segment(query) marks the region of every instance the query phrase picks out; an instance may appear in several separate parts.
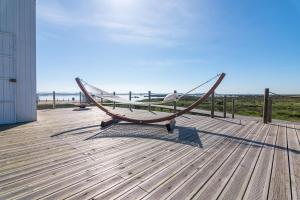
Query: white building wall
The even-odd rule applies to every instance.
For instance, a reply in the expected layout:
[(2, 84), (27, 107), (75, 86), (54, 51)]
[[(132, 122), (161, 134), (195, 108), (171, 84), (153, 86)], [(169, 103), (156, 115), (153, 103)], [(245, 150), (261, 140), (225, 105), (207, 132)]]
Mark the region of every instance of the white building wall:
[(15, 40), (14, 53), (14, 61), (15, 77), (11, 78), (16, 78), (15, 89), (15, 116), (16, 122), (22, 122), (33, 121), (37, 119), (36, 108), (36, 0), (0, 0), (0, 32), (5, 32), (13, 35)]

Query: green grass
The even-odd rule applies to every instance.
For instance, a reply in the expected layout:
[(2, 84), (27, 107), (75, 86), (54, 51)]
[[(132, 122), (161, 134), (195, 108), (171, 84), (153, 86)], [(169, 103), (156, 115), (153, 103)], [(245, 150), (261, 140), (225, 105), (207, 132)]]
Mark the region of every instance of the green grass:
[[(291, 121), (295, 121), (300, 122), (300, 98), (284, 97), (276, 97), (272, 96), (273, 106), (273, 111), (272, 115), (273, 119), (277, 119)], [(235, 106), (236, 104), (235, 114), (247, 116), (262, 117), (263, 113), (263, 96), (240, 96), (236, 98)], [(196, 98), (189, 97), (184, 99), (177, 102), (177, 106), (182, 107), (186, 107), (192, 104), (196, 99)], [(223, 112), (223, 97), (215, 97), (215, 110), (218, 111)], [(205, 110), (211, 110), (211, 100), (209, 99), (200, 105), (197, 108)], [(227, 112), (232, 114), (232, 99), (227, 97)], [(163, 99), (157, 99), (154, 101), (159, 101)], [(147, 99), (143, 101), (148, 101)], [(171, 105), (173, 104), (168, 104)]]

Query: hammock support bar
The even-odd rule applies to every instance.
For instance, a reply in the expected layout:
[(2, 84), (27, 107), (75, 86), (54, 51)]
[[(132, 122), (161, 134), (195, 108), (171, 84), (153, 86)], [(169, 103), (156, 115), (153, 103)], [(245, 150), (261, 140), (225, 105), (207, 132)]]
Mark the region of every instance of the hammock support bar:
[(196, 101), (188, 107), (185, 109), (172, 114), (168, 116), (161, 117), (149, 119), (143, 119), (141, 120), (128, 117), (122, 115), (116, 114), (112, 112), (96, 101), (87, 90), (82, 82), (78, 77), (75, 79), (78, 85), (81, 90), (89, 100), (89, 101), (93, 103), (100, 109), (115, 120), (125, 121), (128, 122), (140, 124), (145, 124), (156, 123), (160, 122), (169, 121), (176, 118), (177, 117), (187, 113), (198, 106), (200, 104), (206, 100), (218, 87), (223, 80), (225, 76), (225, 73), (222, 73), (212, 87)]

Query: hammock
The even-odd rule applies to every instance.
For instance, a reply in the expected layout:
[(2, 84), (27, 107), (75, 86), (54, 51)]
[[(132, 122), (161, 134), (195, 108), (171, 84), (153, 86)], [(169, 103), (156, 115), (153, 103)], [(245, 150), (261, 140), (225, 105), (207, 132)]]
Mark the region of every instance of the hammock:
[(178, 101), (187, 96), (199, 88), (219, 77), (222, 74), (218, 74), (207, 81), (182, 94), (178, 94), (177, 92), (167, 94), (163, 99), (162, 101), (148, 102), (137, 102), (128, 100), (109, 92), (105, 91), (94, 86), (81, 79), (80, 80), (84, 87), (85, 87), (92, 97), (109, 101), (116, 103), (130, 105), (158, 105), (167, 104), (173, 102)]
[[(222, 73), (197, 86), (196, 87), (181, 95), (174, 94), (169, 94), (165, 97), (163, 101), (157, 102), (133, 102), (120, 97), (91, 85), (79, 78), (75, 79), (79, 87), (85, 95), (89, 100), (91, 102), (95, 104), (96, 106), (114, 119), (128, 122), (144, 124), (160, 122), (172, 120), (177, 117), (182, 115), (190, 111), (195, 108), (209, 97), (216, 89), (220, 84), (225, 77), (225, 73)], [(144, 105), (163, 104), (171, 102), (174, 102), (174, 100), (178, 101), (192, 92), (204, 85), (210, 82), (215, 79), (217, 79), (213, 86), (205, 93), (201, 96), (193, 103), (189, 106), (183, 110), (171, 114), (167, 116), (148, 119), (143, 119), (133, 118), (118, 114), (114, 113), (103, 105), (97, 101), (97, 98), (104, 99), (109, 101), (116, 102), (123, 104), (134, 105)]]

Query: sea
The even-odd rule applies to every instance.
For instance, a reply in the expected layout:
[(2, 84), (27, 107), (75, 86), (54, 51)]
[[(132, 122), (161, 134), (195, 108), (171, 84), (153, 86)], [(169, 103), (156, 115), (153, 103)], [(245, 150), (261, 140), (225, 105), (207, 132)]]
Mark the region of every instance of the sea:
[[(56, 93), (55, 96), (56, 100), (63, 101), (78, 101), (80, 100), (80, 96), (79, 93)], [(37, 93), (37, 96), (38, 100), (43, 101), (50, 100), (50, 102), (53, 98), (53, 94), (51, 93)], [(146, 99), (148, 99), (148, 94), (144, 93), (146, 94), (132, 94), (132, 101), (138, 101)], [(129, 94), (115, 94), (127, 100), (129, 99)], [(154, 97), (158, 97), (157, 96), (156, 94), (152, 96), (154, 96)]]

